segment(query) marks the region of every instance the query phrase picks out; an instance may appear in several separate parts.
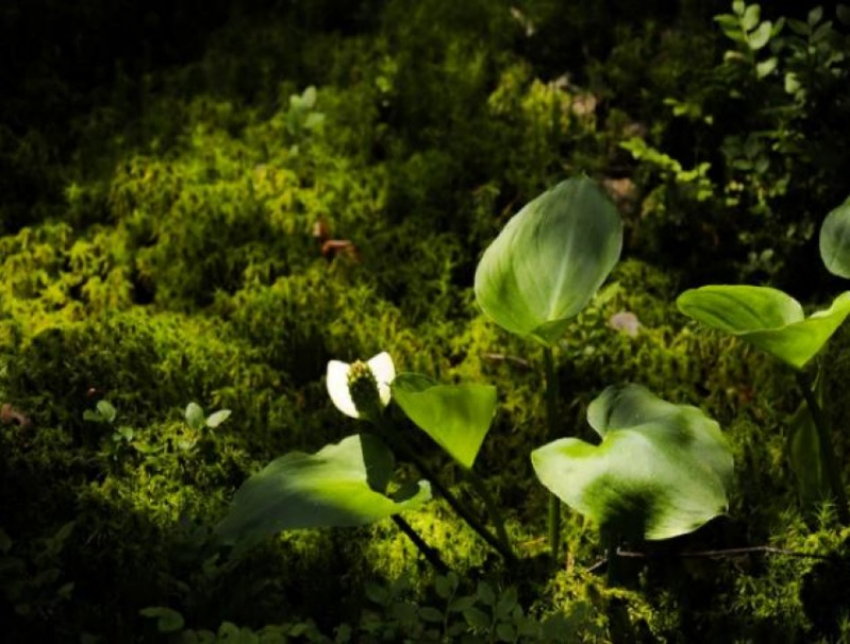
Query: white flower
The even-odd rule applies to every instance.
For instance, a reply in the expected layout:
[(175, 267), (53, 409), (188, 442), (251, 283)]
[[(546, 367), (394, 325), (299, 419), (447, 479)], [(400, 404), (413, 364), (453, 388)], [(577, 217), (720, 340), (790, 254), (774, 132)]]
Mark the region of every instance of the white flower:
[[(385, 407), (391, 399), (391, 391), (390, 386), (396, 375), (394, 364), (388, 353), (382, 352), (367, 361), (364, 366), (362, 362), (351, 364), (333, 360), (328, 363), (327, 374), (327, 386), (329, 394), (335, 406), (343, 413), (353, 418), (363, 418), (363, 414), (359, 411), (352, 397), (350, 387), (351, 377), (358, 378), (357, 372), (365, 366), (371, 374), (377, 387), (377, 391), (381, 406)], [(359, 367), (355, 369), (355, 374), (352, 374), (352, 367)]]

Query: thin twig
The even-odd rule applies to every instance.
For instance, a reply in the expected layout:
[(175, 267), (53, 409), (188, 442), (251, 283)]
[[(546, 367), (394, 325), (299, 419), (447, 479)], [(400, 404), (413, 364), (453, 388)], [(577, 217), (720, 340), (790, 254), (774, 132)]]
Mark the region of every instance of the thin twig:
[(531, 369), (531, 362), (521, 357), (500, 353), (485, 353), (481, 356), (488, 360), (494, 361), (509, 362), (526, 369)]
[(673, 553), (674, 554), (660, 554), (656, 555), (640, 552), (622, 550), (618, 548), (616, 552), (617, 556), (625, 558), (661, 558), (665, 557), (678, 558), (720, 558), (762, 553), (804, 558), (810, 558), (824, 560), (829, 560), (835, 558), (830, 555), (794, 551), (766, 545), (764, 546), (757, 546)]
[[(745, 555), (762, 554), (768, 554), (822, 560), (834, 560), (835, 556), (816, 553), (808, 553), (784, 549), (771, 546), (754, 546), (737, 548), (671, 553), (660, 553), (656, 554), (623, 550), (618, 548), (615, 553), (617, 557), (639, 559), (662, 559), (666, 558), (677, 559), (695, 558), (715, 559)], [(609, 563), (610, 556), (596, 562), (586, 569), (588, 573), (594, 573), (606, 567)]]

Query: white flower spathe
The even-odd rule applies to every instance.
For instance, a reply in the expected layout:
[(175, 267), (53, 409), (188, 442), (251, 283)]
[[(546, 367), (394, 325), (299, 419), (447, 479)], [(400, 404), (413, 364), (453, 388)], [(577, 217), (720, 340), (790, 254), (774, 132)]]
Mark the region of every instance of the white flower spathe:
[[(335, 406), (343, 413), (353, 418), (361, 418), (351, 397), (349, 389), (349, 373), (352, 365), (337, 360), (333, 360), (328, 363), (326, 380), (328, 392)], [(378, 387), (379, 398), (383, 406), (387, 405), (391, 398), (391, 385), (396, 375), (394, 364), (390, 355), (385, 351), (368, 360), (366, 364), (373, 375)]]

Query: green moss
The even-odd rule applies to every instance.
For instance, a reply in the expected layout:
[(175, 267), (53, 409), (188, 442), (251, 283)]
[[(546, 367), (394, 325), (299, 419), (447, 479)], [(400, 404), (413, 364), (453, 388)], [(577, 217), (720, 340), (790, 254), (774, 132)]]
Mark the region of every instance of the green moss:
[[(426, 373), (444, 382), (487, 382), (499, 389), (499, 411), (475, 467), (503, 507), (522, 564), (511, 571), (438, 500), (408, 518), (461, 578), (459, 587), (485, 613), (493, 608), (481, 596), (517, 596), (524, 615), (551, 626), (527, 637), (641, 641), (828, 641), (847, 636), (846, 537), (827, 508), (804, 521), (786, 457), (789, 415), (800, 402), (786, 370), (742, 344), (693, 325), (674, 308), (677, 292), (709, 269), (771, 274), (812, 230), (785, 226), (779, 212), (800, 213), (799, 197), (785, 193), (786, 173), (803, 176), (821, 154), (772, 147), (762, 174), (741, 164), (762, 155), (764, 122), (791, 140), (834, 150), (834, 107), (796, 106), (792, 120), (774, 123), (767, 111), (778, 74), (757, 81), (717, 60), (717, 30), (690, 2), (661, 12), (658, 3), (635, 9), (620, 3), (532, 3), (519, 9), (506, 2), (357, 2), (340, 15), (333, 3), (298, 3), (254, 19), (249, 7), (207, 38), (208, 47), (167, 68), (118, 69), (84, 101), (74, 84), (34, 65), (32, 88), (19, 87), (3, 114), (21, 114), (40, 79), (58, 90), (54, 112), (70, 111), (68, 133), (55, 134), (40, 121), (2, 131), (0, 222), (0, 398), (16, 412), (0, 423), (0, 504), (6, 540), (0, 538), (0, 612), (27, 638), (77, 640), (83, 631), (117, 642), (155, 639), (155, 625), (137, 614), (145, 606), (173, 606), (193, 627), (215, 629), (228, 619), (251, 631), (269, 623), (319, 623), (304, 633), (351, 633), (350, 641), (419, 640), (441, 631), (425, 617), (445, 608), (438, 579), (390, 521), (355, 530), (291, 532), (244, 553), (222, 551), (208, 537), (236, 488), (268, 461), (292, 449), (310, 451), (364, 428), (332, 407), (323, 381), (328, 359), (351, 361), (389, 350), (398, 369)], [(585, 420), (587, 404), (607, 385), (636, 381), (672, 402), (695, 404), (718, 420), (735, 453), (737, 483), (728, 514), (697, 533), (667, 544), (627, 544), (659, 556), (630, 562), (623, 590), (586, 571), (605, 556), (596, 525), (565, 509), (566, 560), (556, 573), (544, 559), (546, 493), (533, 476), (528, 453), (547, 441), (540, 348), (501, 331), (478, 310), (471, 287), (477, 259), (508, 218), (543, 187), (580, 171), (619, 182), (627, 236), (626, 259), (556, 347), (560, 434), (594, 438)], [(843, 424), (847, 332), (841, 330), (822, 359), (828, 417), (837, 428)], [(829, 562), (761, 554), (722, 560), (680, 559), (676, 552), (767, 544), (794, 550), (835, 553)], [(412, 426), (405, 425), (417, 450), (463, 499), (472, 497), (460, 471)], [(216, 430), (192, 430), (182, 418), (187, 402), (234, 413)], [(801, 222), (844, 187), (821, 167)], [(447, 620), (473, 641), (501, 636), (458, 611)], [(86, 421), (83, 414), (104, 398), (119, 410), (113, 424)], [(383, 604), (363, 595), (369, 579), (399, 591)], [(652, 149), (639, 164), (619, 144), (636, 136)], [(633, 336), (613, 318), (624, 312), (640, 322)], [(823, 112), (825, 128), (810, 128), (812, 114)], [(711, 162), (709, 174), (688, 176), (687, 171)], [(846, 437), (835, 432), (838, 454), (847, 453)], [(836, 62), (825, 67), (840, 80), (846, 70)], [(344, 242), (335, 254), (322, 246), (326, 240)], [(816, 90), (819, 71), (802, 80)], [(743, 269), (742, 252), (759, 251)], [(708, 183), (717, 193), (699, 199)]]

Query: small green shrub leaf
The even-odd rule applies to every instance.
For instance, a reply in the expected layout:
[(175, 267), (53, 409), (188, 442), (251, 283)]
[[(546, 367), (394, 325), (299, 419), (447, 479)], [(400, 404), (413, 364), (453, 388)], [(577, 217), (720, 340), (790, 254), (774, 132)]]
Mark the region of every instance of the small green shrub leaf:
[(771, 57), (757, 64), (756, 67), (757, 77), (760, 79), (764, 78), (772, 73), (776, 68), (778, 64), (778, 57)]
[(714, 19), (718, 24), (726, 36), (733, 40), (740, 41), (744, 36), (738, 17), (728, 14), (723, 14), (714, 17)]
[(477, 597), (482, 603), (488, 606), (494, 606), (496, 599), (495, 593), (491, 585), (486, 582), (482, 581), (478, 583), (477, 590)]
[(231, 511), (215, 529), (219, 537), (228, 542), (268, 535), (288, 529), (355, 526), (367, 524), (419, 506), (430, 498), (430, 486), (425, 480), (411, 487), (407, 496), (397, 495), (393, 500), (384, 494), (393, 466), (392, 454), (386, 446), (374, 436), (364, 434), (347, 437), (337, 444), (328, 445), (315, 454), (292, 452), (274, 461), (246, 481), (235, 494)]
[(742, 27), (747, 31), (753, 30), (758, 24), (760, 20), (760, 6), (755, 4), (748, 6), (744, 12), (743, 16), (741, 18)]
[(752, 50), (760, 50), (768, 44), (772, 34), (772, 23), (769, 21), (764, 21), (754, 31), (747, 36), (748, 44)]
[(801, 369), (817, 354), (850, 313), (850, 292), (845, 292), (836, 298), (829, 309), (819, 311), (806, 318), (802, 308), (798, 301), (781, 291), (772, 288), (741, 285), (714, 285), (686, 291), (677, 298), (678, 309), (684, 314), (708, 326), (739, 337), (763, 350), (796, 369)]
[(500, 620), (507, 620), (510, 618), (511, 614), (518, 606), (516, 588), (510, 587), (502, 593), (497, 602), (494, 611), (496, 618)]
[(447, 576), (437, 576), (435, 579), (435, 589), (437, 594), (440, 598), (448, 600), (453, 595), (457, 588), (458, 580), (456, 574), (450, 572)]
[(150, 607), (139, 610), (141, 616), (157, 619), (157, 628), (160, 633), (171, 633), (181, 630), (184, 626), (184, 618), (180, 613), (172, 609), (165, 607)]
[(364, 586), (364, 591), (368, 599), (374, 603), (383, 606), (389, 605), (390, 599), (390, 594), (385, 587), (373, 582), (367, 582)]
[(820, 231), (819, 244), (821, 258), (828, 271), (837, 276), (850, 279), (850, 199), (847, 199), (844, 203), (829, 213), (823, 223)]
[(588, 410), (588, 421), (602, 439), (601, 445), (592, 445), (574, 437), (557, 440), (533, 451), (532, 461), (536, 474), (545, 487), (574, 509), (598, 522), (602, 528), (628, 538), (665, 539), (691, 532), (725, 511), (733, 469), (731, 452), (716, 422), (694, 407), (667, 403), (639, 385), (610, 387), (592, 402)]
[(419, 609), (419, 617), (424, 621), (435, 623), (442, 623), (444, 620), (444, 616), (442, 612), (432, 607), (426, 606)]
[(563, 333), (569, 323), (586, 305), (604, 281), (619, 259), (622, 245), (622, 223), (616, 207), (593, 181), (585, 177), (577, 177), (563, 182), (530, 202), (509, 222), (483, 255), (475, 274), (475, 291), (478, 303), (486, 314), (502, 327), (515, 334), (530, 337), (551, 346)]
[(96, 406), (97, 412), (103, 421), (109, 423), (113, 422), (116, 418), (117, 412), (114, 406), (106, 400), (100, 400)]
[(397, 376), (392, 386), (393, 399), (411, 420), (424, 431), (464, 468), (471, 469), (493, 419), (497, 403), (496, 387), (477, 384), (441, 385), (426, 376), (410, 373), (403, 373)]
[(490, 619), (488, 615), (480, 609), (473, 606), (463, 611), (464, 618), (471, 627), (479, 629), (489, 629), (491, 625)]
[(451, 602), (448, 608), (449, 612), (463, 612), (475, 605), (475, 597), (466, 595), (468, 596), (462, 596), (455, 599)]
[(500, 642), (515, 642), (517, 637), (516, 629), (509, 623), (504, 622), (498, 624), (496, 628), (496, 634)]

